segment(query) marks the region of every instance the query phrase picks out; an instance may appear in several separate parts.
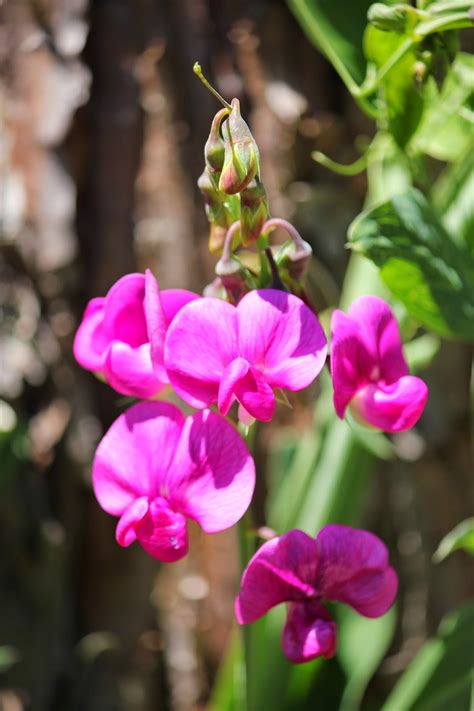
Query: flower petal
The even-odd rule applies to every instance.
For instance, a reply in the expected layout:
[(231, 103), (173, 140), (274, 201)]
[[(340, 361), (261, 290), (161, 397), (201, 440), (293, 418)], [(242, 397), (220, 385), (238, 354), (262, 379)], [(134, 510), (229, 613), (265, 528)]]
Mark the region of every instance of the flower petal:
[(152, 499), (159, 495), (161, 486), (172, 463), (184, 423), (184, 417), (178, 408), (171, 404), (159, 402), (144, 402), (132, 406), (115, 421), (99, 443), (94, 460), (92, 474), (94, 491), (100, 505), (107, 512), (113, 515), (121, 516), (127, 507), (138, 498), (145, 497)]
[(165, 383), (169, 382), (164, 366), (163, 357), (164, 343), (168, 326), (181, 308), (191, 301), (201, 297), (192, 292), (180, 289), (172, 289), (161, 291), (155, 278), (150, 270), (146, 270), (145, 279), (145, 310), (148, 336), (151, 346), (151, 355), (154, 369), (159, 380)]
[(336, 649), (336, 625), (323, 605), (316, 603), (291, 603), (289, 606), (287, 620), (282, 633), (282, 644), (286, 657), (293, 663), (304, 663), (321, 656), (328, 659), (334, 656)]
[(253, 622), (279, 603), (291, 601), (303, 601), (316, 594), (314, 586), (317, 564), (317, 554), (316, 541), (300, 530), (292, 530), (283, 535), (272, 539), (263, 544), (249, 562), (242, 576), (241, 590), (236, 600), (235, 610), (237, 619), (241, 625)]
[(273, 416), (275, 408), (275, 397), (272, 389), (265, 381), (264, 376), (257, 370), (251, 367), (244, 377), (237, 382), (235, 388), (235, 394), (238, 400), (249, 415), (261, 421), (266, 422), (270, 421)]
[(124, 547), (131, 545), (137, 538), (135, 530), (135, 527), (143, 517), (147, 514), (149, 507), (149, 500), (145, 497), (136, 499), (126, 508), (121, 516), (116, 528), (116, 539), (119, 544)]
[(249, 506), (255, 486), (255, 466), (251, 455), (245, 442), (232, 425), (216, 414), (206, 410), (187, 418), (183, 431), (177, 454), (167, 478), (168, 498), (174, 509), (196, 520), (206, 532), (211, 533), (223, 530), (235, 524), (243, 515)]
[(235, 359), (225, 368), (220, 381), (218, 393), (218, 406), (219, 412), (225, 416), (233, 403), (235, 399), (235, 390), (236, 384), (249, 372), (250, 364), (244, 359), (239, 357)]
[(74, 355), (79, 364), (85, 369), (98, 372), (102, 369), (105, 356), (105, 350), (108, 344), (108, 340), (104, 332), (103, 325), (103, 319), (105, 298), (101, 297), (90, 300), (86, 308), (83, 317), (75, 336), (73, 348)]
[(109, 385), (120, 393), (141, 398), (151, 398), (163, 388), (167, 381), (161, 383), (157, 378), (152, 365), (149, 343), (133, 348), (124, 342), (114, 341), (110, 345), (104, 367), (104, 374)]
[(375, 358), (366, 343), (358, 323), (353, 319), (339, 310), (335, 310), (332, 315), (331, 322), (331, 374), (334, 391), (334, 405), (338, 417), (343, 418), (346, 408), (361, 386), (362, 387), (368, 382), (377, 365)]
[(186, 525), (186, 520), (181, 513), (173, 511), (165, 499), (159, 497), (150, 502), (147, 513), (135, 526), (136, 537), (141, 545), (148, 554), (163, 562), (174, 562), (184, 557), (188, 551), (188, 539)]
[(219, 384), (222, 375), (227, 365), (238, 356), (236, 308), (220, 299), (210, 298), (200, 298), (189, 303), (180, 310), (171, 323), (165, 340), (164, 357), (165, 366), (171, 383), (179, 396), (194, 407), (204, 407), (217, 401)]
[(327, 353), (327, 341), (321, 326), (316, 316), (298, 297), (279, 290), (271, 289), (262, 289), (249, 292), (238, 304), (239, 342), (242, 356), (250, 362), (252, 366), (261, 371), (270, 386), (299, 390), (308, 386), (317, 376), (324, 365)]
[(375, 296), (362, 296), (354, 301), (349, 308), (349, 316), (358, 323), (365, 341), (380, 370), (380, 378), (389, 384), (408, 374), (409, 370), (404, 357), (398, 324), (390, 307), (383, 299)]
[(148, 338), (144, 308), (145, 294), (145, 274), (133, 273), (124, 276), (115, 283), (108, 292), (105, 302), (104, 319), (104, 328), (110, 340), (121, 341), (131, 346), (136, 347), (148, 342)]
[(377, 617), (385, 613), (392, 605), (396, 596), (398, 583), (395, 571), (389, 566), (387, 548), (378, 537), (369, 532), (335, 524), (324, 527), (316, 537), (318, 556), (318, 565), (315, 583), (319, 593), (323, 598), (348, 604), (365, 617)]
[(359, 391), (351, 403), (351, 410), (359, 421), (386, 432), (401, 432), (409, 429), (414, 426), (419, 419), (424, 409), (428, 396), (428, 389), (424, 381), (414, 376), (405, 376), (389, 386), (382, 383), (369, 384)]

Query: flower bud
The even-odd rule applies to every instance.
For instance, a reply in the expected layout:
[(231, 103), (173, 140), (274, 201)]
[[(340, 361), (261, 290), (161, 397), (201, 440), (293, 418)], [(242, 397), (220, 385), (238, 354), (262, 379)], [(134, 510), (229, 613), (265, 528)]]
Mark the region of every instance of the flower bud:
[(388, 6), (382, 3), (375, 3), (369, 7), (367, 15), (368, 22), (383, 31), (390, 31), (398, 33), (402, 33), (406, 30), (410, 15), (415, 19), (416, 15), (416, 11), (412, 8), (403, 4)]
[(246, 271), (237, 259), (231, 255), (221, 257), (217, 263), (215, 269), (215, 273), (220, 280), (227, 293), (229, 301), (236, 305), (240, 300), (250, 289), (247, 279)]
[(205, 203), (206, 214), (210, 224), (209, 245), (209, 249), (212, 254), (220, 253), (222, 249), (227, 231), (231, 224), (239, 219), (239, 200), (238, 196), (228, 196), (218, 190), (212, 177), (209, 167), (206, 167), (198, 180), (198, 186), (203, 196)]
[(227, 120), (224, 124), (222, 130), (224, 138), (225, 154), (224, 163), (219, 181), (219, 189), (229, 195), (233, 195), (244, 190), (259, 172), (259, 153), (258, 148), (248, 126), (241, 116), (239, 99), (233, 98), (232, 103), (232, 109)]
[(277, 260), (279, 267), (287, 273), (290, 279), (299, 282), (303, 280), (306, 274), (312, 255), (312, 249), (309, 243), (302, 240), (298, 243), (291, 241), (284, 245), (279, 254)]
[(210, 132), (204, 149), (205, 163), (211, 178), (216, 183), (215, 187), (217, 187), (220, 174), (224, 165), (225, 153), (225, 147), (224, 142), (221, 136), (221, 124), (223, 120), (229, 113), (229, 109), (223, 108), (215, 116), (212, 122)]
[(246, 246), (258, 239), (263, 225), (268, 218), (269, 214), (266, 192), (263, 184), (257, 176), (240, 195), (241, 217), (241, 234), (243, 246)]

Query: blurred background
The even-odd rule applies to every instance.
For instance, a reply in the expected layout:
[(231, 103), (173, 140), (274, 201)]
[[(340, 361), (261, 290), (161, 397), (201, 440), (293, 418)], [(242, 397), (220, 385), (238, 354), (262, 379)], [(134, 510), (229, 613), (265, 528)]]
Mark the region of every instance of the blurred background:
[[(356, 159), (355, 142), (373, 131), (328, 62), (314, 49), (283, 2), (262, 0), (5, 0), (0, 1), (1, 125), (0, 170), (0, 708), (5, 711), (143, 711), (204, 709), (230, 633), (237, 572), (233, 531), (206, 537), (193, 529), (190, 556), (178, 563), (162, 567), (136, 546), (121, 550), (114, 538), (115, 521), (97, 506), (90, 487), (90, 466), (96, 443), (123, 406), (121, 397), (75, 364), (71, 351), (73, 337), (87, 300), (104, 293), (124, 273), (152, 267), (163, 288), (182, 287), (200, 291), (213, 277), (214, 259), (207, 252), (207, 224), (196, 182), (203, 168), (203, 148), (217, 104), (191, 72), (196, 59), (225, 98), (238, 97), (261, 151), (263, 174), (273, 215), (292, 220), (315, 250), (315, 299), (320, 310), (337, 304), (347, 262), (346, 227), (361, 209), (366, 187), (364, 174), (351, 178), (333, 175), (309, 157), (315, 148), (344, 163)], [(430, 559), (441, 538), (470, 513), (469, 384), (471, 354), (466, 346), (445, 342), (426, 376), (432, 396), (418, 430), (394, 439), (399, 460), (381, 463), (366, 495), (364, 525), (384, 536), (401, 579), (400, 617), (393, 645), (368, 691), (373, 709), (449, 609), (474, 594), (474, 579), (466, 555), (460, 551), (435, 568)], [(310, 426), (312, 401), (306, 396), (265, 430), (257, 461), (262, 470), (281, 456), (287, 433)], [(258, 504), (264, 525), (265, 486), (261, 478)]]

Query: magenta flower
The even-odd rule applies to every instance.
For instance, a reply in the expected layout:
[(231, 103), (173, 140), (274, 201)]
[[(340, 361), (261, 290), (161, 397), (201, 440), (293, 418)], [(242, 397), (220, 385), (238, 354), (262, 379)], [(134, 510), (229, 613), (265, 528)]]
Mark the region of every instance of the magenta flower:
[(363, 296), (354, 301), (347, 315), (336, 309), (332, 315), (331, 370), (334, 389), (334, 404), (337, 415), (342, 419), (348, 405), (358, 420), (365, 424), (387, 432), (400, 432), (413, 427), (422, 414), (428, 395), (427, 385), (420, 379), (410, 375), (404, 356), (397, 322), (388, 304), (380, 298), (373, 296)]
[(324, 364), (327, 351), (327, 342), (319, 321), (310, 309), (295, 295), (272, 289), (261, 289), (246, 294), (236, 307), (219, 299), (205, 298), (187, 304), (176, 316), (168, 331), (165, 342), (164, 362), (171, 383), (178, 394), (193, 407), (201, 408), (217, 402), (219, 410), (224, 416), (236, 399), (241, 406), (240, 416), (248, 415), (265, 422), (272, 418), (275, 405), (274, 388), (285, 388), (295, 391), (305, 388), (316, 378)]
[[(87, 306), (81, 323), (75, 337), (73, 350), (76, 359), (82, 367), (102, 375), (111, 387), (123, 394), (144, 398), (154, 397), (169, 381), (162, 364), (162, 349), (167, 327), (175, 315), (184, 304), (197, 298), (196, 294), (183, 290), (175, 289), (159, 292), (157, 283), (149, 270), (146, 275), (135, 273), (124, 276), (113, 285), (106, 296), (92, 299)], [(147, 311), (151, 311), (150, 320), (154, 338), (154, 362), (152, 365), (151, 349), (147, 323)]]
[(116, 539), (120, 545), (127, 546), (137, 540), (148, 554), (161, 561), (168, 562), (175, 561), (186, 555), (188, 547), (186, 518), (195, 519), (208, 534), (223, 530), (238, 522), (250, 504), (255, 484), (255, 470), (253, 460), (244, 441), (231, 424), (209, 410), (205, 410), (185, 418), (176, 406), (162, 402), (143, 402), (132, 406), (114, 422), (99, 444), (93, 464), (93, 485), (95, 494), (101, 507), (110, 514), (120, 517), (116, 530)]
[(302, 663), (320, 656), (331, 658), (336, 652), (336, 625), (321, 600), (341, 602), (347, 604), (365, 617), (374, 618), (383, 615), (394, 602), (398, 585), (396, 573), (389, 565), (387, 549), (378, 537), (368, 532), (341, 525), (328, 525), (321, 530), (315, 540), (300, 530), (292, 530), (263, 544), (247, 565), (242, 578), (241, 591), (236, 600), (236, 617), (240, 624), (252, 623), (281, 602), (289, 602), (287, 618), (282, 635), (282, 644), (285, 655), (292, 663)]

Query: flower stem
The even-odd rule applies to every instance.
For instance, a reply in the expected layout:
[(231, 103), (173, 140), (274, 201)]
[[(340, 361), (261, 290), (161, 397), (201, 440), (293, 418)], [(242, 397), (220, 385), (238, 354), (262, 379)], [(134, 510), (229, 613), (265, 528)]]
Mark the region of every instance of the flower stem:
[[(251, 505), (238, 524), (237, 529), (239, 550), (240, 570), (240, 578), (254, 552), (255, 529), (253, 519)], [(245, 695), (242, 707), (242, 711), (253, 711), (252, 670), (252, 625), (241, 625), (243, 646), (244, 668), (244, 679)], [(238, 428), (247, 443), (251, 452), (253, 452), (256, 433), (257, 428), (255, 424), (248, 427), (239, 423)]]

